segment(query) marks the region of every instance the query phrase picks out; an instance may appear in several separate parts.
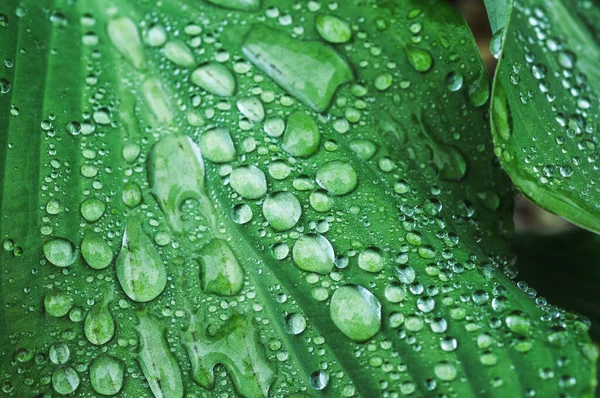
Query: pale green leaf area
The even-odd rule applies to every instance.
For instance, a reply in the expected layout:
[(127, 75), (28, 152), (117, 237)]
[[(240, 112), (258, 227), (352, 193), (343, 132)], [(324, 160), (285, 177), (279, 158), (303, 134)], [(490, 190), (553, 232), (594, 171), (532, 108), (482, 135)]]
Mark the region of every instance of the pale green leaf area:
[(4, 0), (0, 5), (0, 337), (0, 387), (4, 396), (215, 397), (592, 397), (595, 388), (597, 351), (587, 334), (589, 325), (574, 315), (540, 301), (516, 286), (510, 252), (513, 188), (497, 162), (489, 132), (489, 80), (472, 37), (460, 14), (444, 0), (310, 2), (242, 0), (173, 1), (117, 0)]

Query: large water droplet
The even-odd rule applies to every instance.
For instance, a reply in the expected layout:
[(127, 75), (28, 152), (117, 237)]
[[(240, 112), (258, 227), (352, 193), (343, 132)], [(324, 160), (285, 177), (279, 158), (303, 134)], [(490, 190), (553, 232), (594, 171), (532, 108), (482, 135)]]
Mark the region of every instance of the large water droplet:
[(44, 298), (44, 307), (46, 312), (50, 315), (56, 317), (61, 317), (67, 314), (73, 305), (73, 301), (71, 297), (66, 293), (58, 290), (55, 290), (48, 293)]
[(445, 381), (451, 381), (455, 379), (457, 375), (457, 370), (455, 365), (447, 361), (441, 361), (434, 365), (434, 373), (440, 380)]
[(328, 15), (318, 15), (316, 19), (316, 29), (323, 39), (331, 43), (344, 43), (350, 40), (352, 36), (352, 32), (349, 24), (342, 20), (334, 16)]
[(68, 360), (70, 356), (70, 351), (68, 347), (65, 343), (56, 343), (51, 346), (49, 352), (49, 357), (52, 363), (59, 365), (65, 364)]
[(164, 328), (158, 319), (143, 312), (137, 314), (140, 321), (137, 330), (140, 344), (137, 359), (144, 376), (151, 390), (155, 397), (166, 398), (183, 398), (184, 391), (181, 373), (179, 366), (166, 342)]
[(222, 128), (214, 128), (203, 133), (200, 139), (199, 143), (202, 153), (202, 155), (211, 161), (217, 163), (221, 163), (230, 162), (236, 158), (236, 150), (228, 129)]
[(372, 158), (377, 150), (377, 146), (371, 141), (363, 139), (357, 139), (352, 141), (351, 141), (349, 145), (353, 152), (355, 152), (361, 159), (368, 160)]
[(190, 68), (196, 65), (196, 61), (194, 56), (190, 48), (186, 44), (181, 41), (171, 41), (166, 43), (163, 50), (166, 57), (168, 59), (175, 64), (181, 67), (186, 68)]
[(127, 17), (120, 17), (109, 21), (107, 30), (109, 38), (113, 44), (122, 55), (131, 62), (134, 67), (138, 69), (143, 69), (145, 66), (145, 60), (144, 51), (139, 34), (138, 29), (134, 21)]
[(203, 290), (208, 293), (212, 293), (224, 296), (233, 296), (238, 294), (242, 290), (244, 279), (244, 271), (235, 255), (227, 242), (221, 239), (213, 239), (210, 243), (203, 247), (198, 254), (199, 261), (201, 265), (201, 285)]
[(166, 285), (167, 279), (166, 269), (159, 255), (157, 250), (148, 236), (144, 233), (140, 220), (136, 218), (132, 218), (127, 223), (123, 236), (122, 247), (116, 262), (116, 270), (117, 278), (126, 295), (131, 299), (138, 302), (147, 302), (152, 300), (158, 296), (164, 289)]
[(230, 185), (238, 194), (247, 199), (257, 199), (263, 197), (267, 191), (267, 185), (265, 173), (254, 165), (242, 165), (233, 170), (230, 176)]
[(406, 45), (405, 49), (409, 62), (413, 67), (416, 70), (420, 72), (427, 72), (432, 67), (433, 63), (433, 59), (431, 55), (427, 50), (416, 47), (412, 45)]
[(511, 331), (519, 334), (526, 335), (530, 331), (531, 325), (531, 321), (526, 315), (519, 311), (514, 311), (506, 317), (505, 321), (507, 326)]
[(51, 264), (60, 267), (67, 267), (74, 263), (77, 259), (78, 251), (72, 242), (63, 238), (54, 238), (43, 244), (43, 251), (46, 258)]
[(384, 268), (385, 264), (385, 259), (381, 252), (378, 248), (372, 247), (365, 250), (359, 254), (358, 259), (358, 264), (360, 268), (366, 271), (375, 273), (380, 271)]
[(328, 240), (321, 235), (313, 234), (308, 235), (304, 235), (297, 239), (293, 247), (292, 253), (295, 264), (302, 270), (324, 274), (330, 273), (334, 266), (335, 254), (333, 248)]
[(111, 340), (115, 332), (115, 322), (108, 308), (108, 302), (103, 301), (97, 303), (91, 308), (86, 317), (84, 323), (84, 333), (86, 338), (94, 345), (102, 345)]
[(286, 151), (295, 156), (302, 157), (308, 157), (314, 154), (318, 149), (320, 138), (320, 132), (315, 120), (304, 112), (299, 111), (289, 115), (283, 139), (283, 146)]
[(79, 375), (77, 373), (72, 367), (61, 367), (56, 369), (52, 375), (52, 385), (55, 391), (60, 394), (65, 395), (71, 394), (79, 387), (80, 381)]
[(327, 163), (318, 170), (316, 176), (316, 180), (318, 184), (332, 194), (339, 196), (347, 194), (353, 191), (358, 186), (358, 177), (353, 167), (348, 163), (336, 160)]
[(261, 0), (208, 0), (208, 2), (218, 6), (235, 10), (246, 11), (256, 11), (260, 8)]
[(352, 71), (346, 61), (334, 50), (321, 42), (296, 40), (284, 33), (264, 25), (254, 25), (250, 32), (246, 36), (242, 45), (242, 51), (247, 58), (289, 93), (306, 105), (318, 112), (322, 112), (327, 109), (337, 89), (340, 85), (353, 79)]
[(278, 231), (284, 231), (289, 229), (296, 225), (302, 214), (302, 209), (299, 201), (294, 194), (287, 192), (277, 192), (268, 196), (263, 203), (263, 213), (269, 224), (272, 228)]
[(416, 277), (416, 276), (415, 272), (413, 268), (407, 265), (404, 265), (396, 267), (396, 275), (397, 277), (400, 281), (401, 282), (405, 284), (411, 284), (415, 281)]
[(381, 324), (381, 305), (379, 301), (370, 291), (363, 287), (355, 285), (345, 285), (338, 288), (334, 293), (331, 299), (330, 309), (330, 313), (333, 323), (347, 336), (356, 341), (365, 341), (371, 338), (380, 330)]
[(112, 262), (113, 256), (112, 248), (101, 238), (97, 235), (91, 232), (87, 232), (81, 244), (81, 253), (87, 264), (94, 269), (104, 269)]
[(304, 316), (298, 313), (292, 313), (287, 316), (284, 321), (284, 328), (286, 332), (293, 335), (297, 335), (303, 332), (306, 328), (307, 324)]
[(239, 99), (236, 104), (239, 111), (249, 120), (256, 123), (260, 122), (264, 119), (265, 115), (264, 108), (260, 100), (254, 97), (247, 97)]
[(210, 93), (213, 94), (224, 97), (232, 96), (236, 90), (236, 83), (235, 78), (231, 71), (226, 67), (218, 63), (212, 62), (203, 65), (193, 71), (190, 77), (191, 82), (199, 86)]
[(124, 381), (124, 373), (125, 367), (123, 362), (111, 356), (103, 355), (93, 361), (90, 367), (90, 379), (92, 387), (96, 393), (103, 395), (115, 395), (122, 389)]

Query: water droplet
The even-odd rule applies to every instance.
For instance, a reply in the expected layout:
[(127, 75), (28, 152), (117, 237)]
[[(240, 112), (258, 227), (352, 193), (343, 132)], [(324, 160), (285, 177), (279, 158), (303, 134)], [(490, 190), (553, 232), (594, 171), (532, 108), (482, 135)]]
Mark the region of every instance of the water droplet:
[(165, 288), (167, 281), (167, 276), (165, 266), (157, 251), (149, 237), (144, 233), (140, 219), (132, 218), (127, 223), (123, 237), (121, 250), (116, 261), (116, 270), (117, 278), (125, 294), (132, 300), (139, 302), (147, 302), (156, 298)]
[(214, 239), (202, 248), (198, 254), (198, 260), (201, 266), (201, 285), (204, 292), (217, 294), (223, 296), (234, 296), (238, 294), (243, 287), (244, 279), (244, 271), (228, 243), (224, 240), (220, 239)]
[(417, 303), (417, 308), (421, 311), (425, 313), (431, 312), (434, 308), (435, 306), (435, 302), (433, 298), (429, 296), (423, 296), (418, 298)]
[(559, 65), (566, 69), (573, 69), (576, 62), (576, 55), (570, 51), (566, 50), (565, 50), (558, 53), (557, 58)]
[(242, 165), (233, 170), (230, 176), (230, 185), (238, 194), (247, 199), (257, 199), (263, 197), (267, 191), (266, 177), (263, 171), (252, 165)]
[(115, 332), (115, 322), (108, 308), (108, 301), (103, 301), (97, 303), (91, 308), (86, 317), (84, 323), (84, 333), (86, 338), (94, 345), (102, 345), (111, 340)]
[(138, 206), (142, 201), (142, 193), (139, 185), (134, 182), (129, 182), (124, 185), (122, 192), (122, 199), (126, 206), (132, 208)]
[(269, 174), (277, 180), (282, 180), (286, 178), (290, 175), (291, 171), (291, 167), (284, 161), (275, 161), (269, 165)]
[(45, 295), (44, 300), (44, 306), (46, 313), (54, 317), (61, 317), (67, 314), (72, 307), (73, 302), (70, 296), (66, 293), (58, 290), (54, 290)]
[(125, 367), (123, 362), (111, 356), (103, 355), (93, 361), (90, 367), (90, 379), (93, 390), (97, 393), (103, 395), (115, 395), (122, 389), (124, 381), (124, 375)]
[(285, 128), (285, 123), (283, 119), (279, 118), (266, 119), (264, 126), (264, 130), (269, 136), (273, 137), (277, 137), (281, 136), (284, 132)]
[(446, 80), (446, 84), (449, 90), (453, 92), (455, 92), (461, 89), (463, 85), (463, 78), (462, 74), (455, 72), (451, 72), (447, 75)]
[(287, 192), (277, 192), (268, 196), (263, 203), (263, 213), (270, 226), (277, 231), (284, 231), (289, 229), (296, 225), (302, 214), (302, 209), (299, 201), (294, 194)]
[(385, 288), (384, 293), (385, 297), (389, 302), (394, 303), (399, 303), (407, 297), (407, 290), (405, 286), (396, 284), (388, 284)]
[(427, 50), (416, 47), (412, 45), (406, 45), (405, 49), (409, 62), (416, 71), (421, 72), (426, 72), (431, 69), (433, 63), (433, 59), (431, 55)]
[(309, 201), (311, 206), (315, 211), (322, 212), (328, 212), (332, 206), (332, 202), (331, 198), (327, 195), (326, 191), (318, 190), (310, 194)]
[(391, 74), (386, 72), (379, 75), (375, 78), (374, 82), (374, 86), (380, 91), (384, 91), (391, 87), (393, 80), (393, 78)]
[(52, 375), (52, 385), (55, 391), (60, 394), (65, 395), (71, 394), (79, 387), (80, 381), (79, 375), (77, 373), (72, 367), (61, 367), (56, 369)]
[(445, 381), (451, 381), (455, 379), (457, 375), (457, 370), (455, 365), (447, 361), (441, 361), (434, 365), (434, 372), (438, 379)]
[(141, 70), (145, 68), (145, 59), (143, 46), (142, 46), (139, 34), (138, 29), (134, 21), (127, 17), (120, 17), (109, 21), (107, 30), (109, 38), (117, 50), (127, 59), (131, 62), (134, 67)]
[(284, 328), (286, 332), (293, 335), (297, 335), (303, 332), (306, 328), (307, 324), (305, 318), (301, 314), (297, 313), (294, 313), (287, 315), (284, 321)]
[(452, 337), (446, 336), (448, 337), (445, 337), (441, 340), (440, 345), (443, 351), (450, 352), (455, 351), (458, 346), (458, 343), (456, 339)]
[(85, 220), (91, 223), (95, 222), (101, 218), (105, 211), (106, 207), (105, 203), (100, 200), (96, 198), (89, 198), (84, 201), (81, 205), (80, 211)]
[(128, 143), (123, 147), (123, 151), (122, 153), (123, 157), (126, 162), (131, 163), (135, 162), (141, 151), (141, 149), (139, 145), (132, 143)]
[(145, 312), (140, 312), (138, 315), (140, 321), (137, 327), (138, 338), (140, 343), (137, 359), (143, 374), (147, 381), (151, 391), (155, 397), (184, 398), (184, 391), (181, 373), (179, 366), (166, 342), (165, 334), (165, 330), (158, 319), (149, 315)]
[(293, 259), (296, 265), (301, 269), (310, 272), (325, 274), (329, 273), (333, 269), (335, 256), (333, 248), (328, 240), (321, 235), (313, 234), (304, 235), (297, 239), (293, 247)]
[(483, 106), (488, 100), (490, 95), (489, 82), (489, 77), (487, 73), (483, 73), (469, 86), (468, 93), (469, 99), (472, 104), (477, 107)]
[(371, 247), (360, 253), (358, 257), (358, 264), (360, 268), (366, 271), (374, 273), (380, 272), (385, 266), (385, 261), (384, 257), (379, 249), (374, 247)]
[(338, 288), (332, 295), (330, 307), (330, 313), (333, 323), (347, 336), (353, 340), (361, 342), (369, 339), (375, 335), (380, 329), (381, 325), (381, 305), (379, 301), (370, 291), (363, 287), (358, 285), (345, 285)]
[(228, 129), (222, 128), (214, 128), (203, 133), (200, 139), (199, 144), (202, 152), (202, 156), (206, 157), (209, 160), (216, 163), (224, 163), (233, 161), (236, 156), (236, 150)]
[(249, 120), (256, 123), (263, 121), (265, 114), (264, 108), (260, 100), (254, 97), (247, 97), (239, 99), (236, 104), (239, 111)]
[(529, 333), (531, 326), (531, 321), (526, 315), (519, 311), (514, 311), (506, 317), (505, 321), (507, 326), (511, 331), (521, 335), (525, 335)]
[(288, 245), (284, 243), (278, 243), (273, 246), (272, 251), (273, 249), (273, 254), (276, 259), (281, 260), (287, 257), (289, 253), (290, 249)]
[(104, 107), (103, 107), (94, 111), (92, 117), (93, 115), (93, 120), (97, 123), (101, 125), (109, 125), (111, 122), (111, 114), (109, 109)]
[(352, 141), (351, 141), (349, 145), (353, 152), (355, 152), (361, 159), (368, 160), (372, 158), (377, 150), (377, 146), (371, 141), (363, 139), (357, 139)]
[(199, 86), (210, 93), (220, 96), (225, 97), (234, 95), (236, 90), (236, 84), (235, 77), (229, 69), (221, 64), (213, 62), (211, 62), (201, 66), (192, 72), (190, 78), (191, 82)]
[(161, 25), (152, 25), (148, 31), (146, 37), (146, 42), (152, 47), (158, 47), (163, 46), (167, 39), (166, 29)]
[(349, 24), (339, 18), (329, 15), (318, 15), (316, 19), (316, 27), (318, 32), (323, 39), (331, 43), (346, 43), (352, 38), (352, 32)]
[(336, 160), (325, 164), (317, 171), (316, 178), (317, 184), (332, 194), (339, 196), (347, 194), (353, 191), (358, 186), (358, 177), (353, 167), (348, 163)]
[(5, 94), (9, 93), (12, 87), (9, 81), (5, 79), (0, 79), (0, 94)]
[(180, 41), (168, 41), (164, 47), (163, 51), (166, 58), (175, 64), (183, 68), (190, 68), (196, 66), (196, 61), (194, 56), (191, 50), (184, 42)]
[(78, 251), (71, 241), (63, 238), (55, 238), (44, 243), (43, 250), (45, 256), (50, 263), (59, 267), (67, 267), (74, 263), (77, 259)]
[(233, 221), (238, 224), (246, 224), (251, 220), (253, 216), (253, 212), (250, 206), (246, 204), (238, 204), (233, 208), (232, 217)]
[(504, 29), (499, 29), (492, 37), (490, 41), (490, 45), (489, 46), (490, 52), (495, 59), (498, 59), (500, 55), (502, 48), (504, 33)]
[(295, 156), (302, 157), (308, 157), (314, 154), (318, 149), (320, 138), (320, 132), (315, 120), (304, 112), (299, 111), (293, 113), (288, 117), (287, 126), (285, 130), (283, 141), (283, 146), (286, 151)]
[(489, 299), (489, 292), (488, 294), (485, 290), (479, 289), (472, 293), (472, 297), (473, 301), (476, 305), (484, 305), (488, 303)]
[(81, 130), (82, 128), (80, 123), (76, 121), (72, 121), (68, 123), (67, 123), (65, 127), (67, 132), (72, 135), (77, 135), (81, 133)]
[(68, 360), (70, 355), (70, 351), (68, 347), (65, 343), (56, 343), (51, 346), (49, 352), (49, 357), (52, 363), (59, 365), (65, 364)]
[(318, 391), (325, 389), (327, 386), (329, 381), (329, 377), (328, 373), (322, 370), (320, 370), (312, 373), (309, 378), (309, 383), (312, 388)]
[(416, 276), (415, 272), (413, 268), (407, 265), (402, 265), (404, 266), (400, 266), (396, 267), (396, 276), (400, 281), (401, 282), (405, 284), (411, 284), (415, 281), (416, 277)]
[(84, 259), (91, 268), (99, 270), (108, 267), (112, 261), (114, 255), (109, 245), (101, 238), (97, 235), (91, 232), (87, 232), (81, 244), (81, 252)]
[[(322, 112), (326, 110), (339, 86), (353, 79), (353, 73), (345, 59), (332, 48), (318, 41), (302, 41), (295, 39), (280, 31), (263, 25), (254, 25), (246, 36), (242, 45), (242, 50), (247, 59), (255, 65), (290, 94), (315, 111)], [(310, 69), (305, 67), (311, 65)]]

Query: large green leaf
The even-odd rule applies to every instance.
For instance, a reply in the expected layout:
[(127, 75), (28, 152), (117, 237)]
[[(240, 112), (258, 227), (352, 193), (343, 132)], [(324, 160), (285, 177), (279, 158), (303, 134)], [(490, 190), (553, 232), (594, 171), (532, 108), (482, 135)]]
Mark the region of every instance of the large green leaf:
[(600, 173), (597, 163), (600, 158), (598, 96), (600, 92), (600, 75), (598, 67), (600, 56), (600, 8), (597, 1), (541, 0), (516, 1), (504, 33), (504, 42), (494, 84), (492, 109), (492, 126), (497, 155), (515, 184), (526, 196), (545, 209), (557, 214), (580, 226), (600, 233), (600, 189), (597, 183)]
[(0, 309), (2, 388), (9, 396), (61, 393), (172, 397), (191, 396), (440, 396), (591, 396), (595, 387), (596, 350), (588, 338), (586, 325), (566, 312), (555, 318), (513, 283), (507, 262), (511, 232), (512, 191), (492, 152), (486, 115), (489, 92), (487, 76), (464, 20), (444, 1), (363, 1), (332, 3), (245, 0), (177, 1), (7, 1), (0, 8), (4, 20), (0, 44), (6, 90), (0, 97), (0, 123), (2, 235)]

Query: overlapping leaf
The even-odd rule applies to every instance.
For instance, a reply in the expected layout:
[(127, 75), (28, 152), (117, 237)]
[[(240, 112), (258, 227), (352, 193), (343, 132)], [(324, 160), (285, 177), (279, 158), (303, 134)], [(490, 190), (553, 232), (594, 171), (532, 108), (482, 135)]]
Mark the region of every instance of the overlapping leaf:
[(502, 19), (507, 25), (498, 35), (497, 45), (503, 32), (502, 55), (496, 73), (492, 106), (492, 126), (497, 155), (515, 184), (526, 196), (545, 209), (557, 214), (580, 226), (595, 232), (600, 232), (600, 189), (597, 183), (599, 175), (598, 161), (600, 157), (598, 97), (600, 92), (600, 76), (597, 63), (600, 58), (600, 8), (597, 1), (541, 0), (515, 1), (508, 18), (499, 18), (499, 14), (508, 15), (506, 1), (487, 1), (492, 23), (499, 19), (496, 29), (502, 29)]

